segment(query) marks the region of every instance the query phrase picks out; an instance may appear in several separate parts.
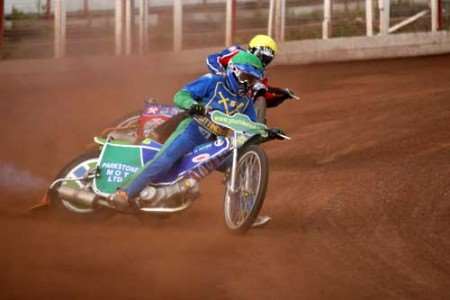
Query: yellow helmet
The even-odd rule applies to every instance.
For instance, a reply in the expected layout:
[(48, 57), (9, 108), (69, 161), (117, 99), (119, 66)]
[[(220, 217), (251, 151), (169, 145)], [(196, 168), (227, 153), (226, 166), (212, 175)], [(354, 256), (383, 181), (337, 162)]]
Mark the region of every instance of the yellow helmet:
[(260, 59), (264, 66), (267, 66), (271, 62), (275, 55), (278, 51), (278, 47), (276, 42), (269, 36), (260, 34), (255, 36), (250, 40), (248, 48), (249, 52), (255, 55)]

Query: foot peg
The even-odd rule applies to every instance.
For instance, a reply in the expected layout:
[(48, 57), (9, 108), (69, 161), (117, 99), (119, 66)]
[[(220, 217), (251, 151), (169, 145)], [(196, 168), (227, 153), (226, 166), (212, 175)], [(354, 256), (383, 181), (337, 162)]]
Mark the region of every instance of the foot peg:
[(265, 225), (269, 222), (271, 221), (271, 217), (267, 216), (258, 216), (252, 225), (252, 227), (260, 227)]

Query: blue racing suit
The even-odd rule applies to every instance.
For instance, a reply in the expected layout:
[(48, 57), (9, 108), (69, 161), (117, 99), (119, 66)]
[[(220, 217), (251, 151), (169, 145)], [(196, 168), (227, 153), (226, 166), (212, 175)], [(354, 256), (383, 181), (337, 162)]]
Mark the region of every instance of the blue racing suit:
[[(212, 134), (198, 124), (192, 117), (188, 117), (179, 124), (177, 128), (170, 136), (156, 156), (150, 161), (145, 164), (142, 169), (129, 180), (121, 189), (127, 192), (129, 199), (136, 197), (143, 188), (162, 174), (169, 171), (175, 163), (185, 155), (194, 149), (198, 145), (206, 143), (211, 140)], [(249, 116), (251, 120), (255, 121), (256, 116), (252, 100), (247, 96), (236, 95), (228, 89), (226, 84), (227, 78), (222, 76), (210, 74), (206, 74), (194, 81), (186, 85), (183, 89), (176, 93), (174, 99), (175, 105), (183, 109), (188, 109), (194, 104), (203, 104), (207, 110), (218, 110), (231, 115), (237, 112), (243, 113)]]
[(210, 72), (214, 74), (221, 74), (225, 73), (227, 67), (230, 60), (240, 51), (246, 51), (238, 45), (235, 45), (224, 49), (219, 52), (214, 53), (209, 55), (206, 60), (206, 63)]

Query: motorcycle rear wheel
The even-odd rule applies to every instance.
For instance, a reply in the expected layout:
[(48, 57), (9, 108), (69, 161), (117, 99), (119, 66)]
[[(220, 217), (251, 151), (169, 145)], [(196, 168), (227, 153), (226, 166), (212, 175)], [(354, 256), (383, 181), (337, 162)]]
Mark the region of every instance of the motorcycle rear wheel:
[(234, 193), (230, 190), (231, 178), (228, 179), (226, 184), (224, 202), (224, 209), (225, 221), (227, 228), (233, 232), (240, 233), (245, 233), (253, 224), (259, 213), (264, 201), (267, 188), (269, 172), (268, 171), (268, 160), (264, 151), (256, 145), (251, 145), (242, 149), (239, 153), (236, 176), (236, 185), (237, 189)]
[[(50, 206), (57, 210), (67, 212), (73, 215), (90, 215), (105, 211), (104, 208), (91, 207), (80, 205), (58, 197), (56, 189), (62, 185), (65, 185), (74, 188), (92, 190), (91, 186), (93, 179), (87, 179), (85, 180), (73, 180), (57, 183), (49, 193)], [(83, 177), (88, 172), (96, 168), (99, 155), (99, 150), (91, 150), (75, 158), (64, 167), (58, 174), (55, 179), (64, 178), (70, 178)]]

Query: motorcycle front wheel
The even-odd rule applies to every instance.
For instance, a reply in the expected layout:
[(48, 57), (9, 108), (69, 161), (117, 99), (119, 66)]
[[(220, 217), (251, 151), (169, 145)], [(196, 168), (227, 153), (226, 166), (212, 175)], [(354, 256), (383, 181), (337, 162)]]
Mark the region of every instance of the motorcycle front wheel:
[(264, 151), (256, 145), (250, 145), (242, 149), (239, 154), (237, 166), (236, 179), (236, 187), (235, 191), (231, 191), (231, 178), (227, 178), (224, 201), (224, 209), (225, 221), (227, 228), (236, 233), (245, 233), (253, 224), (259, 213), (264, 201), (268, 182), (268, 160)]

